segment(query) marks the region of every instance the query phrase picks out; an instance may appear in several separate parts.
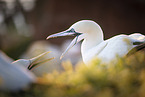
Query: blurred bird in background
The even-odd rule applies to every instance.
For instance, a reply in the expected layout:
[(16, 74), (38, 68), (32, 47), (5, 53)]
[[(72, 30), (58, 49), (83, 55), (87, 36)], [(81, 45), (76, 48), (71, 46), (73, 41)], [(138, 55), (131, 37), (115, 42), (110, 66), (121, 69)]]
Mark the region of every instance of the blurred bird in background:
[(0, 55), (0, 90), (9, 91), (18, 91), (26, 88), (30, 86), (30, 84), (36, 82), (36, 78), (34, 74), (30, 73), (32, 72), (30, 71), (26, 68), (25, 69), (22, 65), (21, 67), (21, 64), (17, 65), (11, 64), (8, 57), (7, 56), (7, 60), (5, 56)]
[[(38, 67), (45, 64), (44, 63), (49, 61), (53, 59), (54, 59), (54, 57), (50, 58), (48, 58), (48, 53), (50, 52), (45, 52), (33, 58), (29, 59), (21, 59), (14, 61), (4, 53), (5, 52), (0, 51), (0, 89), (3, 90), (12, 91), (16, 91), (24, 89), (30, 85), (32, 83), (37, 82), (37, 80), (35, 76), (35, 75), (39, 74), (39, 75), (43, 75), (43, 74), (37, 71), (35, 71), (36, 68), (40, 68)], [(45, 69), (41, 69), (41, 72), (44, 70)], [(49, 64), (46, 65), (48, 65), (47, 68), (49, 68)], [(32, 72), (33, 69), (35, 72)], [(45, 68), (47, 67), (45, 66), (44, 66)], [(30, 70), (32, 71), (29, 71)]]
[(46, 42), (47, 41), (37, 41), (33, 43), (32, 43), (30, 47), (29, 46), (27, 50), (23, 55), (22, 54), (20, 58), (25, 59), (29, 59), (38, 55), (44, 52), (50, 51), (52, 52), (48, 54), (44, 56), (43, 55), (43, 60), (48, 59), (54, 57), (55, 57), (53, 60), (45, 62), (46, 63), (41, 63), (43, 64), (38, 67), (32, 70), (33, 73), (38, 76), (42, 76), (44, 74), (49, 73), (55, 70), (61, 71), (62, 69), (61, 64), (61, 60), (60, 62), (59, 57), (61, 53), (60, 54), (60, 49), (56, 46)]
[(0, 57), (4, 59), (2, 60), (4, 60), (10, 63), (14, 61), (13, 59), (7, 56), (4, 52), (0, 50)]
[(46, 62), (51, 60), (55, 58), (53, 57), (54, 58), (45, 59), (45, 56), (50, 52), (46, 52), (44, 53), (43, 53), (33, 58), (29, 59), (20, 59), (13, 62), (12, 63), (12, 64), (17, 65), (21, 65), (30, 70), (34, 68), (35, 66), (35, 68), (39, 66), (40, 65), (41, 65)]

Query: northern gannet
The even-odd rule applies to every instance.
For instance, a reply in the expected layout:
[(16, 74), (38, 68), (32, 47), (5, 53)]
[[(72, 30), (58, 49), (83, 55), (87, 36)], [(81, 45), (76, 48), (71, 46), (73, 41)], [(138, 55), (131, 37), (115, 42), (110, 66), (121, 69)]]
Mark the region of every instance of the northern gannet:
[(0, 90), (7, 91), (18, 91), (22, 89), (26, 88), (32, 83), (36, 82), (36, 78), (34, 74), (33, 76), (33, 72), (32, 74), (28, 69), (24, 68), (23, 67), (19, 65), (17, 66), (10, 63), (9, 61), (5, 60), (6, 59), (2, 56), (0, 56)]
[[(62, 71), (61, 61), (63, 60), (60, 60), (60, 56), (62, 52), (59, 46), (55, 45), (43, 40), (38, 40), (40, 41), (36, 41), (31, 44), (23, 55), (21, 55), (21, 58), (24, 59), (29, 59), (33, 57), (38, 55), (39, 54), (45, 52), (50, 51), (52, 52), (42, 57), (41, 59), (37, 60), (37, 63), (38, 62), (42, 61), (43, 60), (47, 60), (47, 59), (55, 57), (53, 60), (42, 63), (39, 64), (41, 65), (38, 64), (38, 68), (35, 68), (31, 70), (36, 76), (41, 77), (45, 74), (53, 72), (54, 70), (61, 71)], [(36, 61), (35, 62), (33, 63), (36, 63)]]
[(81, 45), (81, 50), (82, 58), (85, 64), (87, 64), (95, 57), (99, 58), (102, 62), (106, 63), (111, 62), (111, 61), (116, 59), (116, 56), (122, 57), (124, 56), (131, 50), (137, 46), (145, 42), (145, 36), (141, 34), (137, 33), (130, 35), (123, 35), (125, 34), (118, 35), (106, 40), (104, 40), (103, 32), (100, 26), (95, 22), (91, 20), (82, 20), (73, 24), (70, 28), (65, 31), (59, 33), (53, 34), (47, 37), (47, 39), (52, 38), (63, 36), (76, 36), (72, 41), (68, 47), (64, 52), (61, 57), (62, 58), (65, 54), (67, 52), (77, 43), (82, 40), (83, 40), (82, 44)]
[(30, 70), (37, 66), (41, 65), (41, 64), (50, 60), (54, 59), (54, 57), (48, 59), (42, 60), (41, 61), (42, 57), (46, 56), (49, 52), (44, 52), (46, 53), (43, 53), (33, 58), (29, 59), (20, 59), (13, 62), (11, 63), (15, 65), (20, 65)]

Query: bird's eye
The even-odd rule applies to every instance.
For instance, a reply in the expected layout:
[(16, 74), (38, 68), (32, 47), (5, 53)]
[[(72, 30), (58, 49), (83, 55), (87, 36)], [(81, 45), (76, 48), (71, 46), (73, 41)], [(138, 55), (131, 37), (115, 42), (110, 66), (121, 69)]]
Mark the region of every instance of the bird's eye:
[(83, 33), (76, 32), (73, 27), (70, 31), (73, 32), (78, 36), (82, 34)]
[(76, 32), (73, 27), (70, 31), (72, 32)]

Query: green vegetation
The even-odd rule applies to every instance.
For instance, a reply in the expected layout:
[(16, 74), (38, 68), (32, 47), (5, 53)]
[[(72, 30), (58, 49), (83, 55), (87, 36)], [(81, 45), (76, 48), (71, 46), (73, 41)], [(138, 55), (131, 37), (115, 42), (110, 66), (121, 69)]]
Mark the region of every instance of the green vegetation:
[(20, 92), (14, 93), (8, 93), (2, 92), (0, 93), (0, 97), (145, 97), (145, 54), (141, 52), (140, 52), (135, 55), (120, 59), (117, 63), (104, 64), (100, 64), (100, 63), (99, 59), (98, 61), (94, 60), (88, 67), (83, 64), (84, 63), (78, 63), (74, 68), (72, 65), (69, 61), (63, 62), (62, 64), (64, 68), (64, 71), (60, 73), (56, 71), (52, 73), (44, 75), (42, 78), (38, 78), (38, 82), (37, 83), (30, 86), (30, 88)]

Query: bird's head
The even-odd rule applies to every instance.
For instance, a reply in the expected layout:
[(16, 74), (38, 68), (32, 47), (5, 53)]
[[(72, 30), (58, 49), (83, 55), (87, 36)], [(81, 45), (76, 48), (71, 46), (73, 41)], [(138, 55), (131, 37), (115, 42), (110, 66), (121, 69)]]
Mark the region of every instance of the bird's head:
[(41, 59), (46, 56), (49, 52), (44, 52), (46, 53), (43, 53), (33, 58), (29, 59), (20, 59), (13, 62), (11, 63), (17, 65), (21, 65), (30, 70), (44, 63), (53, 59), (55, 58), (53, 57), (54, 58), (45, 59)]
[(72, 41), (68, 47), (62, 55), (61, 58), (63, 57), (65, 53), (69, 51), (69, 49), (71, 49), (75, 44), (84, 39), (84, 40), (87, 39), (91, 39), (91, 40), (95, 38), (95, 40), (97, 35), (97, 38), (101, 38), (98, 40), (102, 40), (103, 38), (103, 33), (101, 27), (95, 22), (91, 20), (82, 20), (80, 21), (79, 21), (75, 23), (68, 29), (64, 31), (54, 34), (51, 35), (47, 37), (47, 39), (59, 37), (66, 36), (76, 36)]
[(91, 20), (82, 20), (80, 21), (79, 21), (73, 24), (69, 29), (74, 29), (77, 33), (81, 33), (87, 36), (90, 35), (98, 34), (98, 31), (102, 31), (101, 27), (95, 22)]

